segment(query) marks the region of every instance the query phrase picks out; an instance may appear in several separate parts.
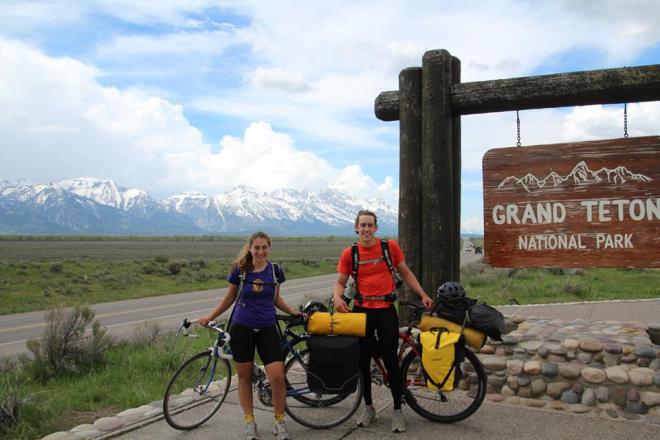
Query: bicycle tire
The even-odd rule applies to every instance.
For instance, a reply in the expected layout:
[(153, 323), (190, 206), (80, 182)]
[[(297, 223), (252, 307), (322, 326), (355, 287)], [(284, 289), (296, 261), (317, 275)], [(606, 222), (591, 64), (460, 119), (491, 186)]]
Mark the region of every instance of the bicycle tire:
[[(361, 374), (358, 378), (357, 389), (352, 393), (337, 393), (319, 394), (311, 392), (307, 383), (307, 374), (306, 361), (308, 357), (308, 350), (304, 349), (299, 352), (300, 357), (290, 357), (285, 364), (285, 375), (287, 392), (286, 401), (286, 411), (293, 420), (304, 426), (315, 429), (327, 429), (340, 425), (354, 415), (360, 405), (363, 387)], [(300, 362), (301, 357), (304, 363)]]
[(163, 412), (165, 419), (170, 426), (179, 430), (191, 430), (201, 425), (213, 416), (224, 402), (231, 384), (231, 366), (227, 359), (213, 357), (211, 351), (203, 351), (186, 360), (174, 374), (167, 385), (163, 401)]
[(452, 391), (444, 391), (430, 390), (426, 385), (421, 366), (421, 360), (414, 350), (408, 353), (402, 363), (402, 373), (404, 380), (404, 397), (409, 406), (418, 414), (434, 422), (451, 423), (465, 419), (474, 413), (481, 405), (485, 397), (487, 385), (487, 377), (484, 369), (476, 354), (466, 348), (465, 353), (465, 361), (460, 365), (464, 375)]

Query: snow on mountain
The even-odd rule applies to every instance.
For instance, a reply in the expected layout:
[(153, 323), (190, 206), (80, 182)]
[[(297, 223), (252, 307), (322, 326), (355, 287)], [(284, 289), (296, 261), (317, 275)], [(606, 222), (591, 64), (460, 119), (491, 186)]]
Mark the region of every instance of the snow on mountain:
[(205, 233), (242, 234), (261, 229), (280, 235), (317, 234), (351, 234), (355, 213), (361, 209), (371, 209), (378, 213), (381, 235), (393, 235), (397, 233), (397, 209), (380, 200), (359, 200), (334, 189), (326, 189), (318, 192), (281, 189), (263, 193), (246, 186), (240, 186), (222, 194), (210, 195), (194, 192), (184, 192), (159, 201), (141, 189), (121, 187), (111, 180), (86, 177), (82, 178), (60, 180), (46, 184), (0, 182), (0, 233), (56, 233), (177, 234), (201, 234)]

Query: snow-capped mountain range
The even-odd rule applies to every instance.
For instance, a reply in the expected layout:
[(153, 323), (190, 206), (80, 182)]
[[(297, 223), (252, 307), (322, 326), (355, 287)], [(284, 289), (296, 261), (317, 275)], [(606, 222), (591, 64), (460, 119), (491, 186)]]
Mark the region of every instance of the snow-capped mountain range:
[(112, 181), (88, 177), (55, 181), (47, 184), (0, 181), (0, 233), (10, 234), (245, 234), (260, 229), (276, 235), (351, 234), (354, 215), (360, 209), (370, 209), (379, 213), (380, 234), (396, 235), (397, 231), (398, 210), (379, 200), (359, 200), (337, 190), (327, 189), (318, 192), (280, 189), (267, 193), (262, 193), (244, 185), (218, 195), (185, 192), (159, 201), (141, 189), (121, 187)]
[(525, 191), (530, 192), (548, 187), (552, 188), (574, 186), (581, 186), (597, 184), (609, 184), (622, 185), (629, 181), (650, 182), (652, 179), (642, 174), (630, 172), (625, 166), (618, 166), (613, 169), (604, 167), (596, 171), (592, 171), (587, 165), (585, 161), (580, 161), (567, 176), (562, 176), (553, 171), (548, 174), (545, 178), (541, 179), (530, 173), (520, 178), (515, 176), (508, 176), (498, 185), (498, 189), (513, 188), (523, 188)]

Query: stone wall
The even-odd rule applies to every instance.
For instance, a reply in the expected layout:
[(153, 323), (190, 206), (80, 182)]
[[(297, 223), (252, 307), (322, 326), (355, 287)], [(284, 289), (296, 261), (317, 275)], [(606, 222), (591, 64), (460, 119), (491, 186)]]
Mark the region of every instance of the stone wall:
[(534, 407), (542, 407), (579, 413), (594, 412), (616, 418), (643, 419), (660, 424), (660, 346), (652, 343), (647, 326), (638, 322), (567, 320), (531, 317), (513, 319), (514, 329), (503, 337), (503, 342), (489, 341), (478, 353), (488, 375), (488, 399), (497, 402), (521, 403)]

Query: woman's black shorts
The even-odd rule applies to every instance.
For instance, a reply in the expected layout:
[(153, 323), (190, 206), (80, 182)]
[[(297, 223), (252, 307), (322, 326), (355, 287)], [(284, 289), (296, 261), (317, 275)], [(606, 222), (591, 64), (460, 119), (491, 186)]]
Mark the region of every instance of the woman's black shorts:
[(236, 324), (232, 324), (229, 330), (231, 336), (230, 345), (232, 351), (233, 357), (236, 362), (253, 362), (256, 349), (263, 364), (266, 365), (276, 361), (284, 361), (284, 356), (282, 352), (279, 334), (275, 326), (259, 329), (255, 329)]

